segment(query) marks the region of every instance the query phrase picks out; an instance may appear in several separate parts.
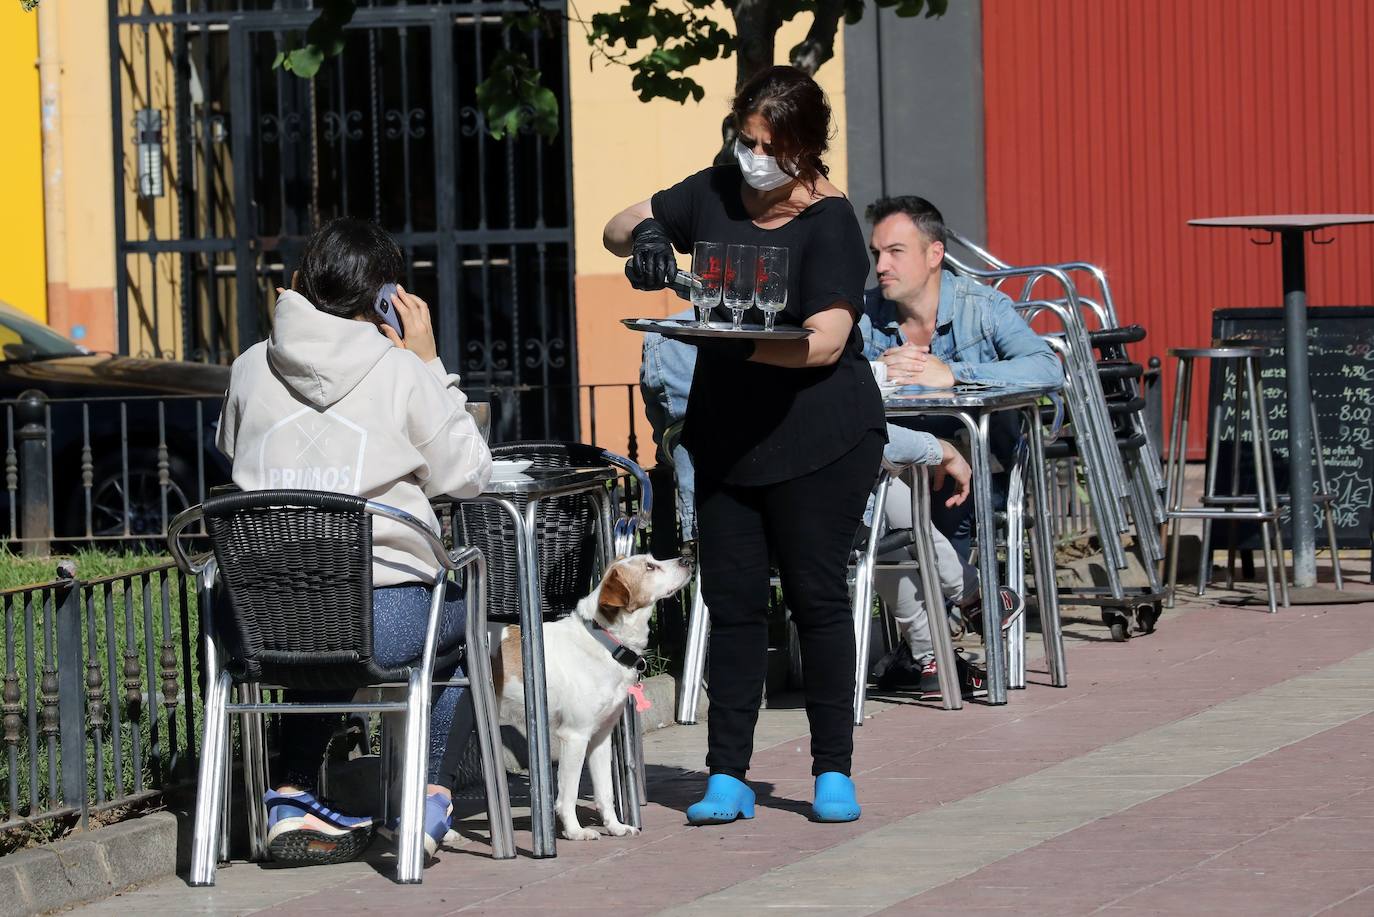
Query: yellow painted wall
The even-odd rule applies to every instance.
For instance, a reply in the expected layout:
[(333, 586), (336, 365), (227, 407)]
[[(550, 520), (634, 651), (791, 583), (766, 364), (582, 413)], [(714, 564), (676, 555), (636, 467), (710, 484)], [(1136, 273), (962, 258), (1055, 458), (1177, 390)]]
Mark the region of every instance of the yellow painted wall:
[(38, 51), (36, 16), (24, 12), (17, 2), (0, 2), (0, 113), (0, 122), (6, 126), (4, 143), (0, 143), (0, 182), (3, 189), (0, 224), (0, 299), (41, 320), (46, 320), (46, 282), (39, 81), (36, 63)]
[[(710, 164), (720, 145), (720, 127), (734, 92), (735, 58), (704, 63), (691, 72), (707, 91), (701, 102), (682, 105), (665, 99), (642, 104), (630, 87), (631, 75), (627, 68), (597, 62), (588, 69), (589, 47), (580, 28), (570, 32), (570, 57), (579, 378), (582, 385), (637, 382), (642, 336), (622, 327), (620, 318), (669, 315), (688, 304), (668, 293), (648, 294), (632, 290), (623, 277), (623, 262), (604, 250), (600, 237), (605, 223), (618, 211)], [(836, 42), (836, 54), (816, 75), (828, 95), (835, 118), (828, 162), (832, 181), (843, 191), (847, 185), (842, 31)], [(606, 389), (597, 395), (597, 445), (623, 451), (629, 434), (624, 389)], [(778, 63), (786, 63), (786, 52), (804, 37), (811, 18), (802, 16), (784, 26), (776, 43)], [(653, 464), (650, 428), (640, 410), (635, 424), (641, 463)], [(620, 0), (595, 0), (577, 5), (583, 17), (618, 8)], [(590, 439), (591, 420), (585, 395), (581, 420), (584, 438)]]
[(56, 329), (95, 350), (113, 350), (117, 346), (114, 289), (114, 242), (112, 152), (107, 4), (63, 1), (59, 4), (62, 60), (61, 97), (64, 152), (64, 177), (67, 233), (66, 276), (70, 327)]
[(57, 330), (96, 350), (115, 348), (113, 225), (107, 14), (105, 3), (58, 3), (61, 77), (57, 121), (62, 131), (63, 159), (60, 180), (66, 207), (66, 257), (50, 279), (46, 261), (41, 119), (38, 71), (38, 12), (24, 12), (16, 2), (0, 2), (0, 117), (6, 126), (5, 142), (0, 145), (0, 173), (4, 180), (3, 218), (0, 222), (0, 298), (46, 322), (50, 280), (53, 296), (65, 297), (71, 320)]

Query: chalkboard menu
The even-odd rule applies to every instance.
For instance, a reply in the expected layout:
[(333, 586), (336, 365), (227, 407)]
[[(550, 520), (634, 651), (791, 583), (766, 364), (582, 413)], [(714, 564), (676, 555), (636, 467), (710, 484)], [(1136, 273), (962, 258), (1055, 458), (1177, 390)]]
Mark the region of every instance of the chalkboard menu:
[[(1374, 307), (1321, 307), (1308, 309), (1309, 378), (1328, 483), (1337, 495), (1333, 513), (1341, 547), (1366, 547), (1370, 545), (1374, 486)], [(1290, 458), (1283, 310), (1277, 308), (1223, 309), (1213, 312), (1214, 341), (1244, 343), (1265, 347), (1260, 370), (1278, 487), (1286, 493)], [(1214, 363), (1209, 382), (1209, 421), (1219, 401), (1223, 415), (1219, 440), (1218, 493), (1230, 493), (1236, 411), (1235, 362)], [(1240, 455), (1239, 493), (1254, 493), (1253, 466), (1248, 444), (1250, 438), (1248, 412), (1241, 417), (1242, 442), (1247, 444)], [(1318, 506), (1315, 540), (1319, 548), (1327, 544), (1324, 521)], [(1241, 544), (1246, 547), (1259, 547), (1257, 529), (1250, 525)], [(1291, 545), (1291, 523), (1288, 506), (1282, 507), (1286, 546)], [(1214, 534), (1214, 544), (1224, 544), (1224, 532)]]

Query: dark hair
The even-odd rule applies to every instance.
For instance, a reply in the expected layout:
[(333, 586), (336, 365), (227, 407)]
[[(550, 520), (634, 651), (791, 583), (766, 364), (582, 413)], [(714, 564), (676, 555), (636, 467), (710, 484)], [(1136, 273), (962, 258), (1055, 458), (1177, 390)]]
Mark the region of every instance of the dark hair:
[(866, 218), (874, 225), (890, 216), (900, 213), (908, 216), (918, 229), (931, 242), (940, 242), (946, 245), (946, 228), (942, 214), (934, 205), (924, 198), (912, 195), (879, 198), (866, 208)]
[(371, 308), (382, 285), (399, 281), (403, 267), (402, 253), (394, 240), (385, 230), (373, 223), (355, 218), (343, 217), (332, 220), (307, 237), (299, 266), (298, 289), (321, 311), (344, 318), (355, 318)]
[(770, 126), (773, 155), (785, 172), (812, 186), (830, 171), (821, 158), (828, 148), (831, 130), (831, 109), (824, 92), (814, 80), (799, 69), (789, 66), (773, 66), (754, 76), (739, 91), (731, 104), (735, 128), (741, 130), (748, 115), (759, 114)]

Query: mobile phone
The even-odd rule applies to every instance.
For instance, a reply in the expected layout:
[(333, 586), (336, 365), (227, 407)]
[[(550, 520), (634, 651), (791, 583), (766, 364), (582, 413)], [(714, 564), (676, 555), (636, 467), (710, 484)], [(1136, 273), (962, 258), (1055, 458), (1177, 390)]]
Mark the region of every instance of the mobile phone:
[(397, 294), (397, 285), (393, 283), (386, 283), (380, 289), (374, 303), (374, 312), (378, 316), (397, 333), (398, 337), (404, 338), (403, 326), (399, 315), (392, 301), (392, 297)]

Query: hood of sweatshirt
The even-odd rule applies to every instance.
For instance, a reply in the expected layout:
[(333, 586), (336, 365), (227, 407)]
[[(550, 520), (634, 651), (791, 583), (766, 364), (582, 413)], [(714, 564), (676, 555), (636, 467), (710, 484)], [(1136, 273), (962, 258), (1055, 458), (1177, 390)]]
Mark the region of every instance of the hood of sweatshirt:
[(267, 345), (267, 358), (272, 368), (288, 386), (309, 402), (322, 408), (332, 405), (352, 391), (394, 345), (372, 323), (337, 317), (316, 309), (311, 302), (297, 292), (289, 290), (279, 296), (274, 313), (274, 329)]

